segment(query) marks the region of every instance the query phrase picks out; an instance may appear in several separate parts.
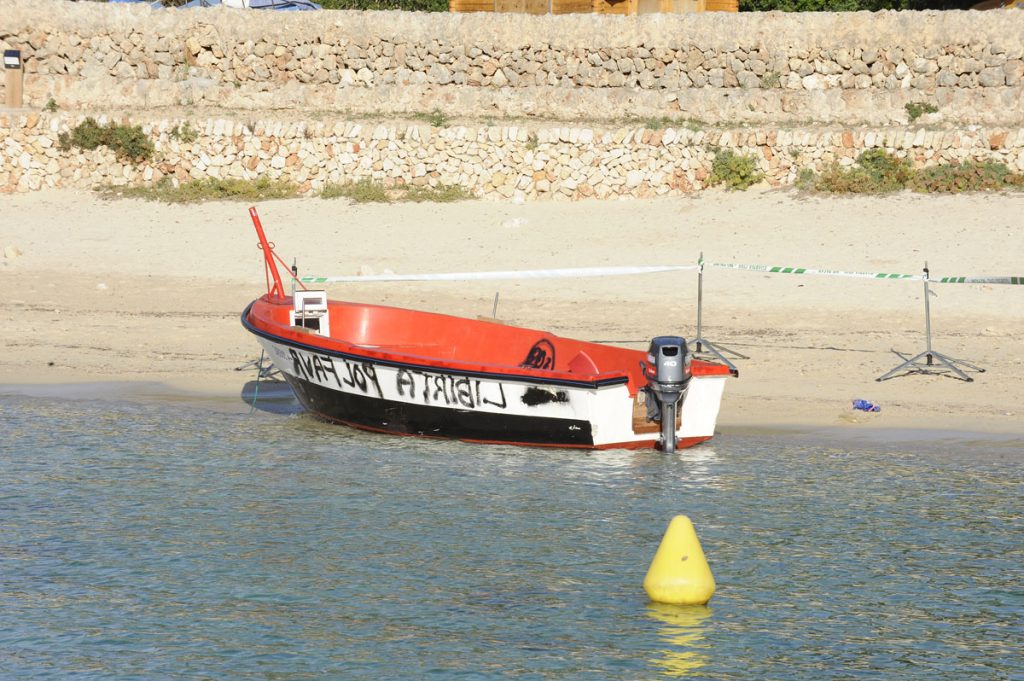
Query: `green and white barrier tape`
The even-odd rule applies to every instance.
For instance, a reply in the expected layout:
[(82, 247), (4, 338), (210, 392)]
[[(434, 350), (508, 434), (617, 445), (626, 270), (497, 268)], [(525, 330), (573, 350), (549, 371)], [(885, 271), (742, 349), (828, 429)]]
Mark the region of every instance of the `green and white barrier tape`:
[(779, 274), (805, 274), (891, 280), (921, 280), (923, 275), (888, 273), (856, 272), (836, 270), (751, 264), (709, 263), (713, 268)]
[(306, 284), (319, 284), (349, 282), (423, 281), (464, 281), (479, 280), (524, 279), (609, 276), (647, 274), (663, 272), (692, 270), (699, 269), (696, 265), (677, 266), (673, 265), (660, 266), (573, 268), (537, 270), (414, 274), (403, 275), (393, 274), (357, 276), (313, 277), (300, 277), (299, 281)]
[(979, 284), (994, 284), (1017, 285), (1024, 285), (1024, 276), (977, 277), (945, 277), (929, 280), (933, 283), (956, 283)]
[[(781, 266), (775, 266), (755, 264), (710, 263), (709, 265), (716, 268), (775, 274), (808, 274), (845, 277), (866, 278), (878, 280), (924, 280), (924, 275), (891, 273), (861, 272)], [(1024, 276), (997, 276), (991, 277), (963, 276), (956, 277), (929, 278), (929, 283), (997, 284), (1016, 285), (1024, 285)]]
[[(879, 280), (923, 280), (925, 276), (918, 274), (842, 271), (838, 270), (754, 264), (720, 263), (705, 263), (701, 259), (698, 265), (633, 266), (504, 271), (449, 273), (358, 275), (323, 277), (304, 276), (298, 279), (305, 284), (320, 284), (350, 282), (442, 281), (504, 280), (554, 278), (572, 278), (647, 274), (700, 269), (704, 265), (719, 269), (776, 274), (815, 275), (860, 278)], [(955, 277), (929, 278), (930, 283), (992, 284), (1024, 285), (1024, 276), (963, 276)]]

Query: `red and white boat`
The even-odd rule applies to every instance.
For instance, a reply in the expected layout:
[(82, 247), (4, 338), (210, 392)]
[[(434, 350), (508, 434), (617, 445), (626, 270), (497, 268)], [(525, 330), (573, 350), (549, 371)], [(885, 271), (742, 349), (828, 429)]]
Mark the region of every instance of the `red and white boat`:
[(250, 210), (267, 270), (268, 292), (250, 304), (241, 316), (244, 327), (256, 336), (274, 365), (279, 369), (306, 410), (324, 420), (373, 431), (491, 443), (598, 449), (659, 447), (668, 452), (707, 440), (713, 435), (729, 367), (692, 358), (683, 338), (668, 336), (654, 339), (648, 352), (560, 337), (551, 333), (493, 322), (370, 304), (328, 300), (324, 291), (302, 290), (286, 296), (277, 264), (286, 266), (267, 239), (254, 208)]

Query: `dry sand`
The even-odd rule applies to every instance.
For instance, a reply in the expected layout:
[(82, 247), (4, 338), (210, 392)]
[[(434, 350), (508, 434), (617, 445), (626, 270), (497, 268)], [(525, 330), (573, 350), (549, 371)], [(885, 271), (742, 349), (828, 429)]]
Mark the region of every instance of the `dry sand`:
[[(918, 273), (927, 259), (933, 276), (1024, 275), (1024, 197), (1020, 195), (926, 196), (904, 194), (882, 198), (808, 198), (782, 190), (707, 193), (680, 199), (563, 202), (360, 205), (314, 199), (268, 202), (258, 206), (265, 226), (283, 258), (297, 258), (302, 274), (342, 275), (365, 271), (404, 273), (694, 263), (702, 250), (708, 262), (762, 263), (858, 271)], [(15, 246), (22, 255), (0, 260), (0, 280), (6, 292), (0, 312), (0, 390), (25, 391), (20, 385), (65, 384), (84, 382), (160, 382), (169, 394), (223, 397), (239, 404), (241, 387), (255, 376), (235, 369), (259, 356), (258, 344), (238, 324), (242, 308), (265, 290), (263, 268), (244, 203), (171, 206), (132, 200), (107, 201), (85, 192), (58, 191), (0, 197), (0, 247)], [(754, 273), (709, 269), (705, 276), (704, 337), (750, 356), (727, 387), (720, 420), (721, 428), (801, 425), (814, 428), (944, 429), (1022, 434), (1024, 425), (1024, 287), (999, 285), (933, 285), (933, 349), (986, 368), (969, 383), (938, 375), (910, 375), (879, 383), (874, 379), (900, 362), (893, 349), (912, 354), (925, 350), (922, 283)], [(473, 316), (490, 313), (495, 293), (500, 292), (499, 319), (560, 334), (642, 347), (653, 334), (695, 335), (697, 274), (680, 272), (642, 276), (505, 282), (340, 284), (329, 287), (331, 296)], [(854, 397), (878, 402), (883, 410), (872, 415), (850, 409)]]

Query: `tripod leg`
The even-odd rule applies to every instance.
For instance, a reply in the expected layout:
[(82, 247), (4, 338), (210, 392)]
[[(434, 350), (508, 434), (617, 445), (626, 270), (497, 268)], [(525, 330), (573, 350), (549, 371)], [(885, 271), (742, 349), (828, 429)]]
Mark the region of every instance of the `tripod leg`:
[[(933, 352), (931, 353), (939, 363), (945, 366), (963, 380), (967, 382), (973, 382), (973, 379), (958, 367), (956, 366), (957, 360), (954, 360), (938, 352)], [(968, 366), (972, 366), (967, 363), (962, 363)]]
[[(723, 353), (720, 349), (710, 342), (699, 338), (691, 342), (699, 349), (702, 345), (704, 349), (697, 350), (697, 354), (709, 354), (714, 356), (728, 367), (734, 376), (738, 376), (738, 369)], [(726, 348), (721, 348), (732, 353), (736, 357), (744, 359), (750, 359), (747, 356), (730, 351)]]
[(980, 373), (984, 373), (985, 369), (977, 366), (964, 360), (952, 358), (941, 353), (933, 351), (933, 355), (941, 358), (950, 364), (957, 365), (962, 365)]
[(927, 357), (930, 353), (926, 352), (923, 352), (903, 362), (897, 366), (876, 379), (878, 382), (886, 380), (893, 377), (893, 376), (906, 368), (910, 368), (916, 365), (921, 358)]
[[(905, 370), (912, 371), (916, 368), (917, 373), (942, 373), (941, 369), (936, 371), (937, 367), (943, 367), (953, 373), (958, 378), (967, 382), (973, 382), (974, 379), (969, 376), (956, 365), (961, 364), (980, 373), (983, 369), (965, 361), (954, 359), (934, 350), (927, 350), (905, 361), (876, 379), (876, 381), (882, 381), (893, 377), (901, 371)], [(921, 364), (923, 359), (925, 363)]]

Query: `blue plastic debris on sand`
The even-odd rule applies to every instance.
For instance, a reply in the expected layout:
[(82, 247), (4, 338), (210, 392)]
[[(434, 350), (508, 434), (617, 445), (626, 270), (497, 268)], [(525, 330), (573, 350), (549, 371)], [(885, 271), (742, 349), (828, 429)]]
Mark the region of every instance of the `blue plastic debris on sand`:
[(869, 401), (861, 399), (855, 399), (852, 403), (853, 409), (869, 412), (880, 412), (880, 406)]

